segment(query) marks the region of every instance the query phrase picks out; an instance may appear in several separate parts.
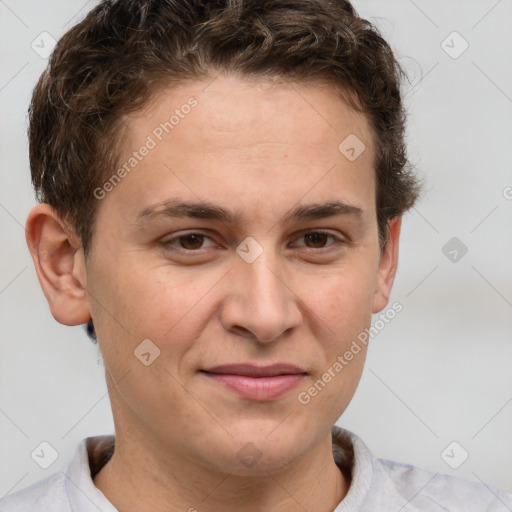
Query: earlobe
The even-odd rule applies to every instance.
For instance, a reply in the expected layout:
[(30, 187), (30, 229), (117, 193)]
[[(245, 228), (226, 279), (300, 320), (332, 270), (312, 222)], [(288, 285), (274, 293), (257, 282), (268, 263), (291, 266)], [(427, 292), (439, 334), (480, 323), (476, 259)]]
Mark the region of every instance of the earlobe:
[(86, 323), (91, 317), (89, 310), (85, 288), (86, 282), (86, 270), (83, 250), (78, 237), (74, 234), (51, 206), (45, 203), (36, 205), (31, 211), (26, 221), (26, 241), (32, 257), (39, 282), (48, 301), (52, 314), (56, 320), (65, 325), (78, 325)]
[(387, 239), (386, 244), (382, 250), (379, 263), (376, 287), (374, 295), (373, 308), (373, 314), (377, 313), (383, 310), (388, 303), (398, 265), (399, 241), (402, 217), (401, 216), (391, 219), (388, 224)]

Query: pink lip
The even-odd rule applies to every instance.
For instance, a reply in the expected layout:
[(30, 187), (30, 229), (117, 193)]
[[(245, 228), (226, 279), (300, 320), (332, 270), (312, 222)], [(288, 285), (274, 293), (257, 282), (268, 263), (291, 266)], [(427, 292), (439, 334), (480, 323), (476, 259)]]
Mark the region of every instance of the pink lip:
[(298, 383), (308, 374), (303, 370), (295, 366), (284, 364), (277, 364), (264, 367), (260, 367), (244, 364), (238, 365), (224, 365), (202, 370), (208, 377), (213, 379), (220, 384), (229, 388), (245, 398), (258, 401), (265, 401), (277, 399), (298, 385)]

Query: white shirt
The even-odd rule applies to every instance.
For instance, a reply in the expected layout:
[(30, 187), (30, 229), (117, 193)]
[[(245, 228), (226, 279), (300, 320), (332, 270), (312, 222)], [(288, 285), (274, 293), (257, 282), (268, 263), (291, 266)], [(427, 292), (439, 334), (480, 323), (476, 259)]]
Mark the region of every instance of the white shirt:
[[(347, 430), (334, 426), (332, 431), (333, 437), (333, 453), (336, 463), (345, 473), (349, 472), (352, 476), (348, 493), (332, 512), (512, 512), (512, 494), (481, 484), (469, 482), (452, 476), (431, 473), (411, 465), (375, 458), (359, 437)], [(107, 461), (113, 452), (115, 436), (96, 436), (83, 439), (76, 447), (65, 470), (54, 474), (20, 491), (6, 496), (0, 500), (0, 512), (118, 512), (115, 508), (94, 484), (93, 477)]]

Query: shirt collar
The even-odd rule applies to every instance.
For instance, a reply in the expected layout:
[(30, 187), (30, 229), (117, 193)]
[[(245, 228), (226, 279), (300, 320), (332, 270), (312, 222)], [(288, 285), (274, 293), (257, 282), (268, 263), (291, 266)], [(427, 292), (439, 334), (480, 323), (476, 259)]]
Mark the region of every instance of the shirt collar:
[(333, 455), (336, 463), (340, 469), (348, 479), (350, 485), (347, 494), (337, 507), (334, 512), (350, 512), (360, 510), (371, 488), (375, 473), (375, 458), (368, 448), (360, 438), (353, 433), (337, 426), (332, 427), (333, 449)]
[(70, 463), (64, 472), (66, 479), (66, 488), (69, 498), (71, 506), (71, 510), (79, 511), (92, 510), (98, 510), (98, 512), (117, 512), (113, 505), (109, 502), (102, 492), (94, 485), (93, 478), (110, 457), (113, 452), (115, 436), (96, 436), (83, 439), (73, 452)]

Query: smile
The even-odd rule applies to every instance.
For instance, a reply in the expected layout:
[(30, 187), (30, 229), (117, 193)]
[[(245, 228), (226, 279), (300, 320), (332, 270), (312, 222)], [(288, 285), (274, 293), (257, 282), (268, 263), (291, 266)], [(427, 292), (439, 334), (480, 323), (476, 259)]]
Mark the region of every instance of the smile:
[(274, 400), (282, 396), (297, 386), (306, 377), (307, 372), (297, 367), (289, 365), (279, 364), (265, 367), (258, 367), (250, 365), (226, 365), (217, 367), (202, 371), (206, 376), (221, 385), (231, 390), (246, 399), (258, 401), (267, 401)]

